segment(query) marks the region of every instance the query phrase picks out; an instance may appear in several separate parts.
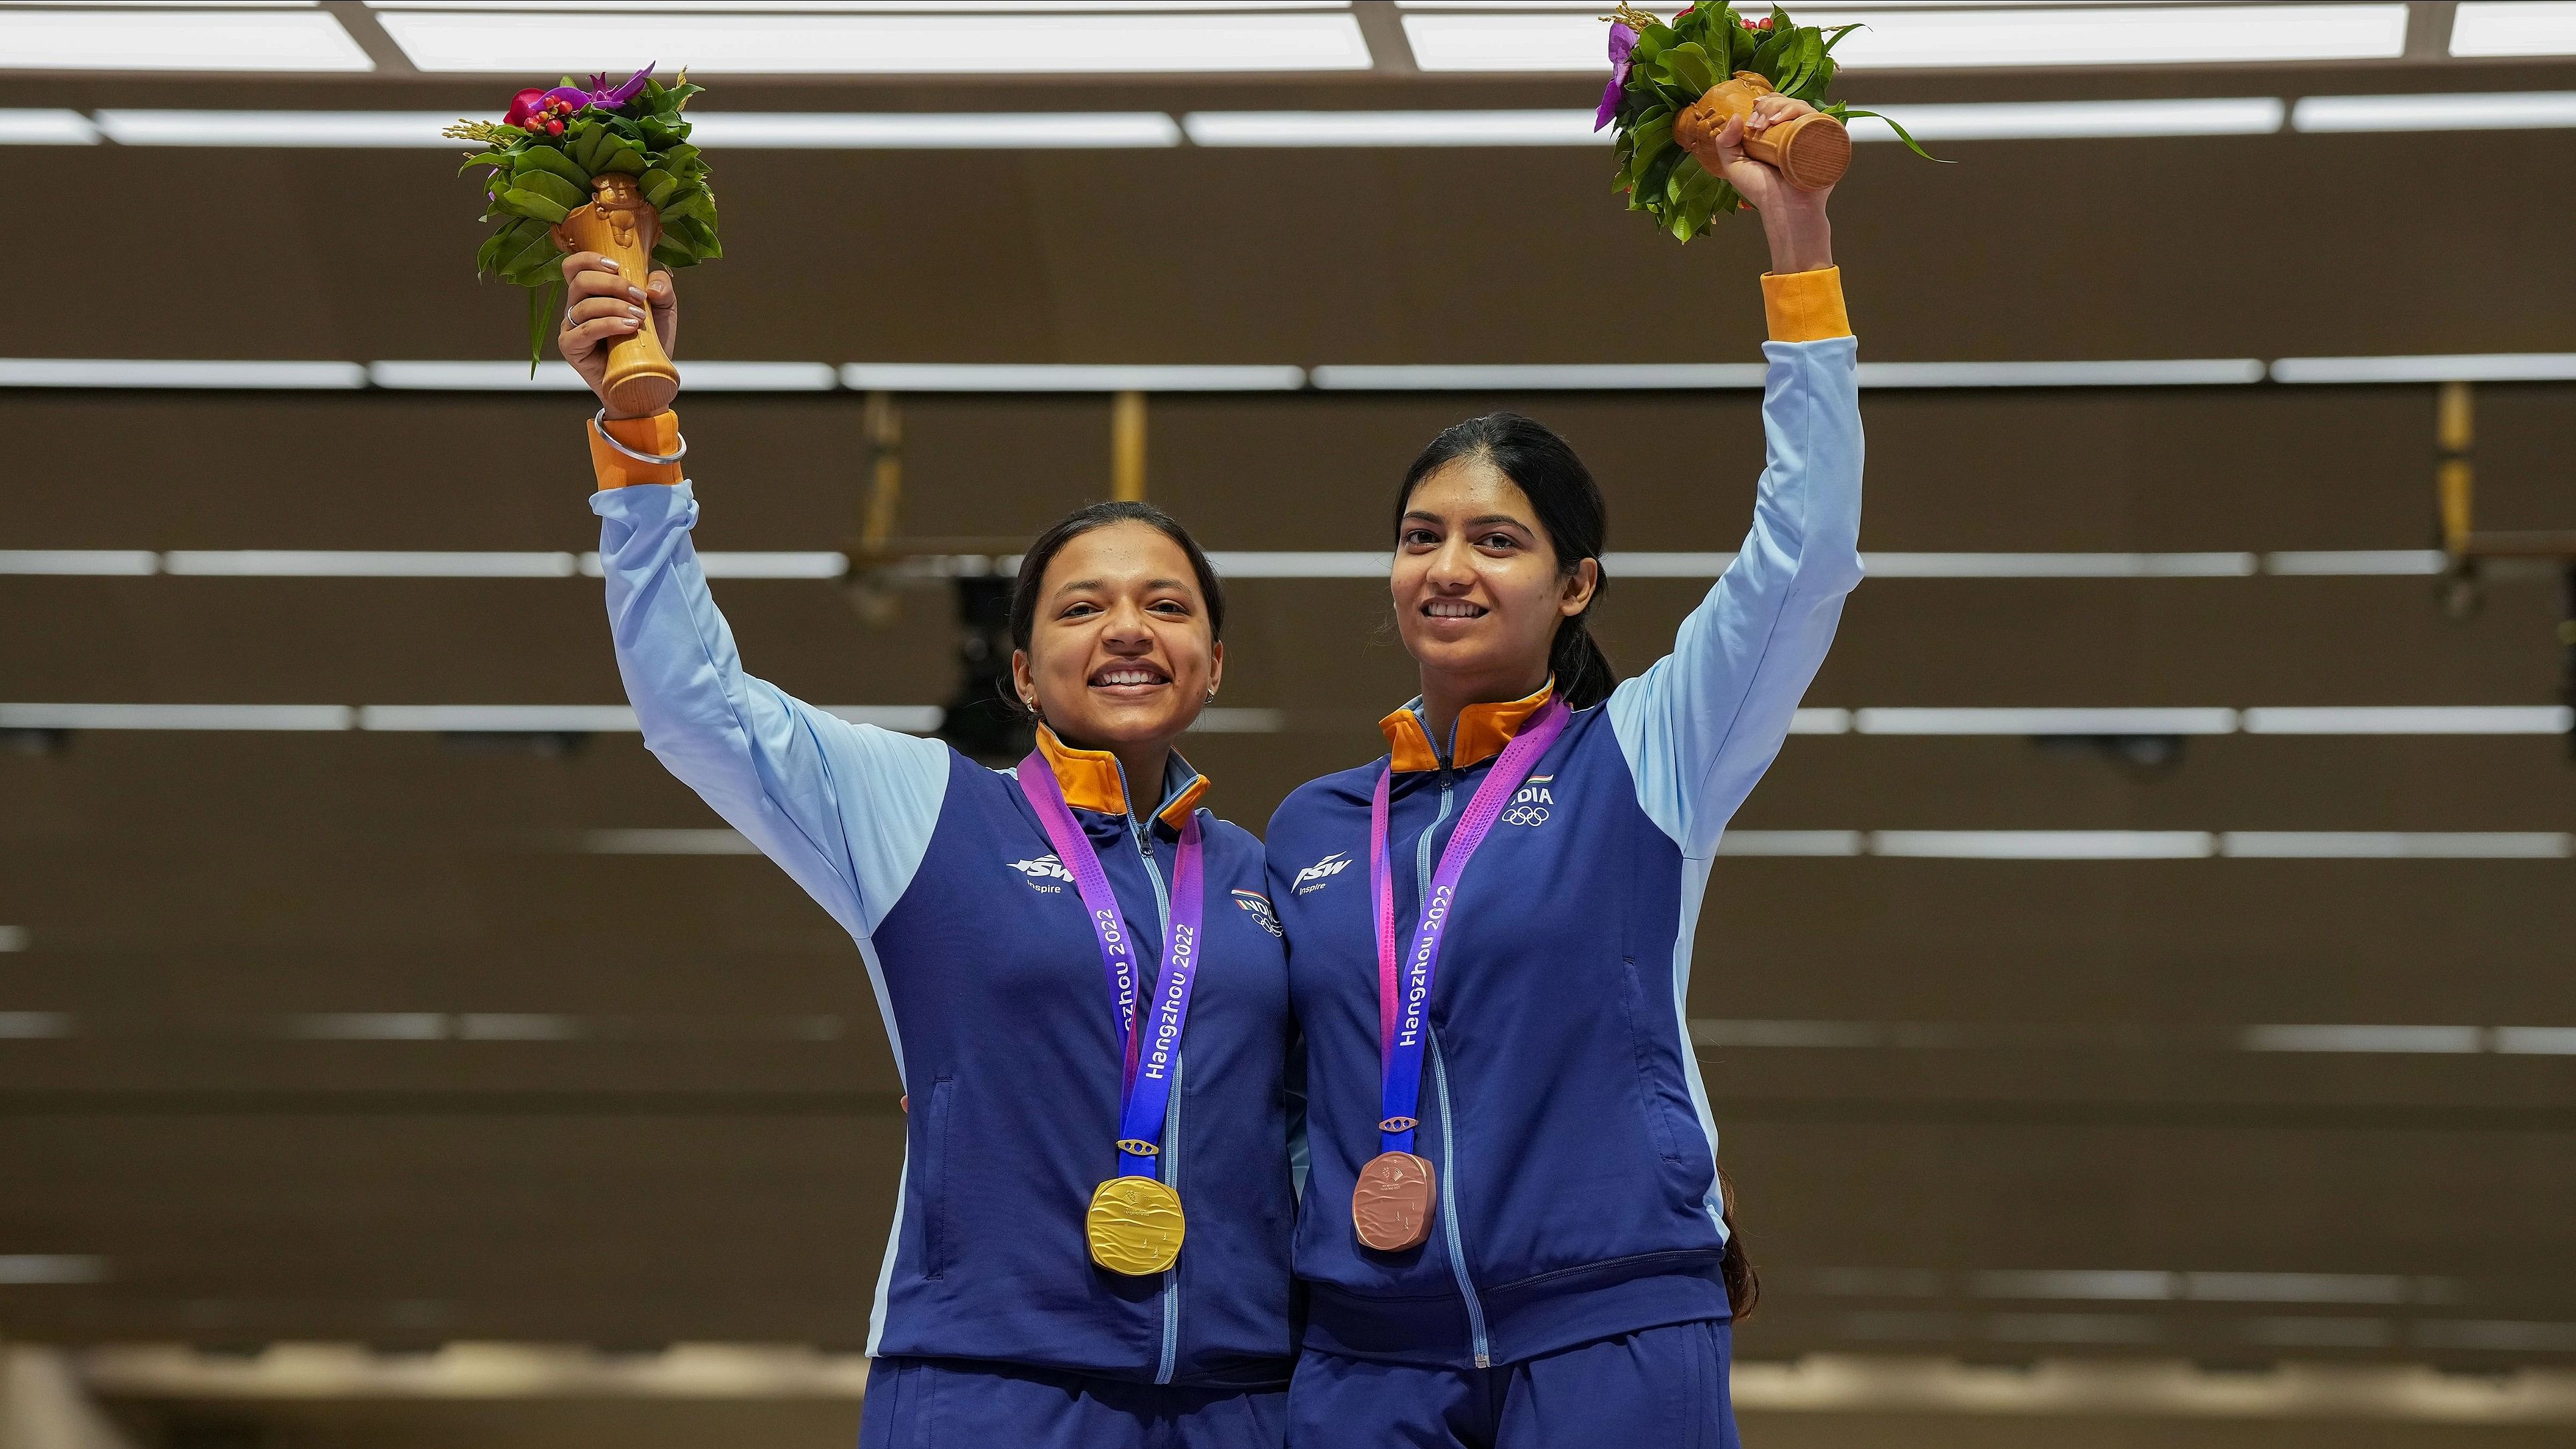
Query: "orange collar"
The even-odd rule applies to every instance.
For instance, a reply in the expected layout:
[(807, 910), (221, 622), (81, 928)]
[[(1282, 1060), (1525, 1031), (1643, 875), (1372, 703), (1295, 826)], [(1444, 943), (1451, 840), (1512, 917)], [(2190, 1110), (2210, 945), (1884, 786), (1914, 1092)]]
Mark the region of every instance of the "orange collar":
[[(1468, 705), (1462, 709), (1453, 729), (1450, 767), (1464, 769), (1501, 753), (1522, 726), (1545, 706), (1553, 694), (1552, 676), (1537, 692), (1519, 700)], [(1420, 772), (1440, 769), (1441, 757), (1419, 715), (1419, 698), (1379, 721), (1390, 748), (1391, 768), (1397, 772)]]
[[(1076, 809), (1123, 816), (1129, 813), (1123, 770), (1110, 752), (1079, 749), (1064, 744), (1048, 726), (1040, 725), (1036, 732), (1037, 747), (1049, 763), (1068, 805)], [(1174, 751), (1164, 801), (1153, 818), (1174, 831), (1179, 831), (1211, 783)]]

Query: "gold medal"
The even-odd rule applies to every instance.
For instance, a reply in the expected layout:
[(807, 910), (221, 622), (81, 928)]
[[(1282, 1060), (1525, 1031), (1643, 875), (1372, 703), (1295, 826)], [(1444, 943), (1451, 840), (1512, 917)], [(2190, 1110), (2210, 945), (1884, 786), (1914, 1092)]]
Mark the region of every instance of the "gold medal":
[(1129, 1276), (1151, 1276), (1168, 1270), (1175, 1264), (1185, 1233), (1185, 1219), (1178, 1193), (1155, 1178), (1121, 1175), (1098, 1185), (1086, 1214), (1085, 1227), (1091, 1258), (1104, 1269)]

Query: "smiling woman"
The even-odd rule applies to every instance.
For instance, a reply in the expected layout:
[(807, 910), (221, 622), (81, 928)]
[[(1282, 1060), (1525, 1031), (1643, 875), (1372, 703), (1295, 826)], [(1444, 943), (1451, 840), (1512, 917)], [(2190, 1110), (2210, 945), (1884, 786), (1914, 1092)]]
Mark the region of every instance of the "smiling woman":
[(835, 718), (744, 671), (691, 539), (698, 511), (675, 413), (615, 417), (606, 351), (645, 326), (675, 342), (679, 299), (667, 273), (641, 279), (585, 252), (564, 264), (574, 297), (557, 344), (605, 405), (590, 429), (608, 606), (619, 666), (647, 747), (852, 934), (880, 1001), (908, 1105), (905, 1171), (872, 1315), (862, 1449), (929, 1441), (1012, 1445), (1277, 1449), (1293, 1347), (1285, 1225), (1292, 1215), (1285, 954), (1257, 839), (1199, 807), (1209, 785), (1173, 748), (1217, 690), (1224, 598), (1203, 553), (1176, 520), (1143, 504), (1102, 504), (1068, 515), (1025, 553), (1012, 604), (1014, 688), (1039, 722), (1037, 748), (1012, 771), (989, 770), (941, 744)]
[[(1770, 94), (1693, 153), (1759, 212), (1772, 250), (1764, 423), (1769, 455), (1750, 536), (1663, 661), (1622, 683), (1585, 624), (1605, 585), (1603, 493), (1565, 440), (1528, 417), (1496, 413), (1448, 428), (1414, 460), (1397, 495), (1390, 603), (1421, 683), (1418, 698), (1383, 718), (1386, 757), (1306, 784), (1280, 808), (1268, 833), (1272, 878), (1291, 946), (1290, 990), (1306, 1045), (1311, 1190), (1303, 1197), (1295, 1265), (1310, 1299), (1290, 1407), (1291, 1446), (1398, 1442), (1444, 1449), (1526, 1449), (1577, 1442), (1732, 1446), (1731, 1326), (1755, 1298), (1686, 1021), (1693, 939), (1717, 838), (1782, 744), (1860, 573), (1857, 540), (1862, 455), (1856, 372), (1820, 190), (1799, 189), (1744, 151), (1747, 138), (1811, 114), (1804, 104)], [(1359, 857), (1367, 876), (1326, 867)]]

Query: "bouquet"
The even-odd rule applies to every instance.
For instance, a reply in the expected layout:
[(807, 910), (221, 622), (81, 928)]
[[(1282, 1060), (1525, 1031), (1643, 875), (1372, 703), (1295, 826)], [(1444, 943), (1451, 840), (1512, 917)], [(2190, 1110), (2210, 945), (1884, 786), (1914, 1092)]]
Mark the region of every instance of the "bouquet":
[[(555, 87), (521, 90), (501, 122), (461, 121), (442, 134), (485, 146), (460, 171), (487, 166), (485, 222), (499, 225), (475, 256), (477, 271), (529, 289), (529, 340), (532, 372), (565, 289), (559, 259), (564, 252), (595, 249), (618, 260), (640, 286), (652, 263), (675, 269), (722, 257), (708, 167), (690, 137), (684, 107), (702, 88), (681, 76), (669, 87), (653, 79), (650, 65), (613, 88), (598, 74), (586, 88), (571, 76)], [(620, 381), (620, 353), (645, 348), (675, 389), (676, 375), (649, 327), (612, 349), (610, 382)], [(650, 359), (639, 354), (625, 362), (628, 371)]]
[[(1645, 212), (1680, 242), (1704, 234), (1716, 214), (1737, 212), (1744, 200), (1732, 185), (1705, 168), (1695, 156), (1731, 118), (1749, 114), (1758, 97), (1775, 92), (1811, 104), (1818, 113), (1747, 139), (1746, 154), (1777, 167), (1792, 184), (1814, 190), (1834, 183), (1848, 166), (1850, 142), (1844, 123), (1851, 117), (1885, 117), (1824, 99), (1838, 68), (1831, 51), (1857, 24), (1828, 28), (1796, 25), (1779, 7), (1758, 20), (1744, 20), (1726, 0), (1699, 0), (1668, 23), (1622, 2), (1610, 20), (1609, 54), (1613, 73), (1596, 116), (1596, 128), (1614, 125), (1618, 170), (1613, 189), (1629, 195), (1629, 209)], [(1899, 125), (1887, 121), (1909, 148), (1930, 158)]]

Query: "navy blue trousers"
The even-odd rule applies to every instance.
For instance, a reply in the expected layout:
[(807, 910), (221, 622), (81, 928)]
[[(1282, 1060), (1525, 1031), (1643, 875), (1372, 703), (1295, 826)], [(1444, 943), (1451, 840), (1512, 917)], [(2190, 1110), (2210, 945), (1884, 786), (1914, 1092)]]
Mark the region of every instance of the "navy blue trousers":
[(1281, 1449), (1285, 1424), (1286, 1390), (1196, 1389), (1081, 1376), (999, 1363), (909, 1358), (879, 1358), (871, 1365), (859, 1436), (859, 1449), (1173, 1449)]
[(1740, 1449), (1730, 1400), (1731, 1324), (1712, 1320), (1647, 1329), (1484, 1370), (1417, 1367), (1343, 1358), (1310, 1350), (1300, 1357), (1288, 1396), (1288, 1449), (1722, 1449)]

